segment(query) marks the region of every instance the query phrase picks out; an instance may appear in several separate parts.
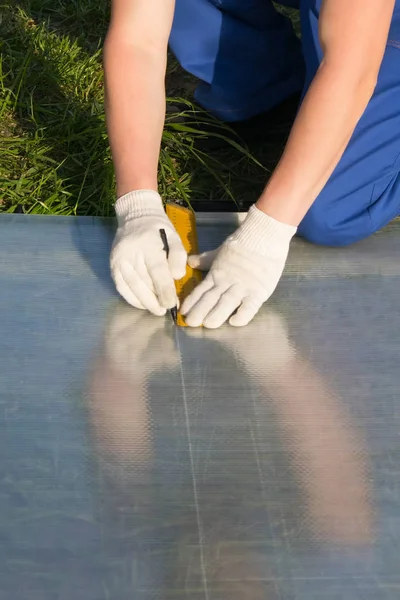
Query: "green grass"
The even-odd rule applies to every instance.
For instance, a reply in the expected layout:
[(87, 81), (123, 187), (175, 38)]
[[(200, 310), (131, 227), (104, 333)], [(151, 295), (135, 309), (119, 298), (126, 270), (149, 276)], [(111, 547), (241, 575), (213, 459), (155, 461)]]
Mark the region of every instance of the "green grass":
[[(22, 204), (25, 212), (51, 214), (111, 215), (115, 198), (115, 185), (105, 123), (103, 101), (104, 94), (101, 49), (108, 22), (108, 3), (96, 0), (22, 0), (0, 5), (0, 206), (0, 211), (13, 212)], [(207, 130), (208, 123), (200, 113), (196, 127), (186, 127), (166, 121), (161, 152), (159, 184), (163, 197), (184, 199), (197, 198), (233, 198), (239, 202), (255, 198), (266, 181), (268, 172), (279, 154), (280, 149), (266, 147), (258, 156), (258, 161), (245, 149), (234, 143), (225, 151), (211, 155), (200, 153), (193, 141)], [(167, 93), (188, 98), (193, 87), (191, 78), (182, 73), (176, 63), (170, 61)], [(227, 133), (221, 128), (219, 135)]]

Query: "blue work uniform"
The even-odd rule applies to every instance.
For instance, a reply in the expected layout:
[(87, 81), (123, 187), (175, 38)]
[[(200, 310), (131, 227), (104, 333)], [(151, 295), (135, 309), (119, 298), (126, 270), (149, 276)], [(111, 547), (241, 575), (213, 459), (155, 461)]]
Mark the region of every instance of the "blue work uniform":
[[(303, 90), (304, 95), (313, 79), (322, 59), (322, 51), (318, 37), (318, 23), (322, 0), (282, 0), (283, 5), (300, 8), (302, 31), (302, 41), (298, 40), (289, 21), (276, 11), (270, 0), (176, 0), (175, 16), (169, 45), (183, 67), (201, 80), (195, 95), (198, 103), (217, 117), (228, 122), (246, 119), (268, 110), (295, 92)], [(326, 185), (299, 226), (299, 235), (314, 243), (335, 246), (350, 244), (369, 236), (400, 214), (400, 0), (397, 0), (393, 16), (385, 53), (374, 94), (355, 131), (343, 156)]]

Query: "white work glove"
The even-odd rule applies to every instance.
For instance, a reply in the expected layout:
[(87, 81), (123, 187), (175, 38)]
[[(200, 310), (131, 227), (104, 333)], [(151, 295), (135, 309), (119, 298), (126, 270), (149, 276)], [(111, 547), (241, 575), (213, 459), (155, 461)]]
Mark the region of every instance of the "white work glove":
[(189, 257), (190, 267), (206, 270), (211, 269), (207, 276), (182, 304), (181, 310), (187, 324), (192, 327), (204, 326), (211, 329), (219, 328), (227, 319), (232, 326), (244, 326), (250, 322), (263, 304), (274, 292), (282, 274), (288, 254), (290, 242), (296, 232), (297, 228), (277, 221), (261, 211), (254, 205), (250, 209), (246, 219), (237, 231), (227, 239), (223, 245), (215, 251)]
[[(147, 310), (158, 316), (164, 316), (167, 310), (177, 305), (177, 299), (174, 281), (182, 278), (186, 272), (187, 254), (175, 229), (164, 211), (161, 198), (157, 192), (149, 190), (139, 190), (127, 194), (118, 199), (115, 207), (118, 220), (118, 227), (114, 241), (110, 260), (112, 277), (119, 293), (127, 302), (138, 309)], [(165, 230), (169, 246), (169, 255), (168, 260), (160, 234), (160, 228)]]

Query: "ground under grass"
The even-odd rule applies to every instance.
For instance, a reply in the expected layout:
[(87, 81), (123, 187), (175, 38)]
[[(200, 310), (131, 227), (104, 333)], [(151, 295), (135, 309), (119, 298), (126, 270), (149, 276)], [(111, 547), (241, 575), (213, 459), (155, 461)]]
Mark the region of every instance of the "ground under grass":
[[(24, 212), (50, 214), (111, 215), (115, 198), (114, 177), (104, 118), (101, 49), (108, 22), (109, 4), (98, 0), (18, 0), (0, 5), (0, 212), (13, 212), (22, 208)], [(167, 122), (161, 153), (159, 185), (165, 197), (189, 200), (193, 198), (235, 199), (238, 203), (255, 201), (282, 149), (274, 147), (257, 148), (257, 159), (252, 159), (246, 149), (230, 146), (227, 150), (210, 155), (199, 152), (194, 144), (195, 133), (189, 130)], [(189, 97), (193, 83), (171, 59), (167, 84), (169, 96)], [(200, 117), (200, 130), (207, 130), (207, 122), (202, 122)]]

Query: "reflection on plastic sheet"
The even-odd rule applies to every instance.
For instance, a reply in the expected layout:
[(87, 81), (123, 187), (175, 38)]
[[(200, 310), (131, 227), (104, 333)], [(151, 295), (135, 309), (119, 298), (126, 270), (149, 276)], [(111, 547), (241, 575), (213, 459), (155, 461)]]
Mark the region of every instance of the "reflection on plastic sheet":
[[(239, 330), (226, 326), (216, 331), (176, 329), (168, 318), (161, 320), (126, 306), (115, 296), (106, 267), (111, 228), (96, 219), (0, 219), (0, 358), (0, 596), (1, 600), (111, 600), (399, 600), (399, 458), (399, 314), (398, 233), (372, 239), (361, 254), (359, 246), (336, 253), (300, 245), (275, 298), (248, 327)], [(215, 246), (226, 232), (210, 225), (200, 227), (200, 239)], [(370, 267), (359, 256), (370, 256)]]
[[(183, 544), (198, 549), (185, 581), (186, 590), (192, 577), (211, 598), (209, 589), (218, 589), (227, 596), (238, 586), (243, 597), (263, 598), (265, 594), (265, 568), (271, 581), (285, 577), (282, 571), (271, 568), (278, 550), (303, 564), (304, 575), (313, 581), (318, 572), (306, 563), (316, 559), (319, 568), (328, 569), (337, 586), (341, 577), (347, 578), (350, 557), (369, 568), (373, 559), (374, 519), (366, 450), (360, 434), (352, 424), (343, 402), (312, 366), (291, 343), (283, 315), (268, 310), (248, 327), (239, 330), (228, 327), (213, 332), (202, 330), (178, 330), (163, 320), (120, 306), (112, 316), (107, 326), (103, 344), (90, 378), (90, 413), (97, 453), (118, 491), (114, 496), (120, 503), (128, 472), (134, 489), (154, 487), (148, 517), (160, 521), (160, 529), (145, 533), (159, 543), (167, 531), (172, 553)], [(274, 414), (274, 429), (278, 431), (282, 446), (266, 451), (268, 431), (265, 421), (267, 413)], [(163, 479), (163, 469), (175, 469), (168, 456), (173, 449), (180, 480), (169, 487)], [(330, 551), (323, 564), (315, 554), (318, 542)], [(233, 369), (244, 385), (238, 394), (232, 393)], [(171, 531), (167, 514), (171, 506), (178, 519)], [(272, 481), (263, 465), (269, 459), (275, 471)], [(292, 505), (291, 492), (297, 497), (296, 515), (290, 514)], [(158, 380), (156, 395), (150, 391), (153, 378)], [(169, 430), (175, 420), (176, 435)], [(229, 517), (229, 508), (233, 506), (234, 519)], [(251, 582), (247, 596), (245, 581)], [(221, 467), (226, 472), (217, 479)], [(249, 488), (254, 491), (246, 502)], [(245, 533), (246, 542), (237, 540)], [(190, 511), (184, 499), (189, 496)], [(140, 524), (147, 519), (141, 513)], [(292, 479), (293, 493), (287, 479)], [(241, 410), (240, 420), (234, 413)], [(275, 583), (277, 595), (281, 587)], [(190, 407), (182, 406), (189, 399)], [(286, 465), (280, 454), (286, 455)], [(341, 552), (350, 556), (344, 560)]]

